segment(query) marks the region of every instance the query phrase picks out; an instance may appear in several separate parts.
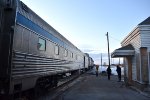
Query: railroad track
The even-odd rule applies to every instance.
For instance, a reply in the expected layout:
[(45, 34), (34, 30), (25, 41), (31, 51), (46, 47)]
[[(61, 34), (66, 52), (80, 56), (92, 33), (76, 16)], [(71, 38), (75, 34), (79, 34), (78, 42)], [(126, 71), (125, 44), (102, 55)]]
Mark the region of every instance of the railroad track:
[(78, 79), (76, 78), (80, 78), (78, 77), (82, 75), (74, 75), (70, 77), (67, 77), (64, 79), (59, 80), (58, 85), (57, 87), (44, 89), (40, 90), (40, 94), (36, 95), (36, 93), (33, 93), (36, 91), (33, 89), (29, 90), (19, 94), (16, 94), (12, 97), (15, 98), (11, 100), (55, 100), (56, 97), (60, 95), (70, 87), (76, 83), (78, 82), (74, 80)]

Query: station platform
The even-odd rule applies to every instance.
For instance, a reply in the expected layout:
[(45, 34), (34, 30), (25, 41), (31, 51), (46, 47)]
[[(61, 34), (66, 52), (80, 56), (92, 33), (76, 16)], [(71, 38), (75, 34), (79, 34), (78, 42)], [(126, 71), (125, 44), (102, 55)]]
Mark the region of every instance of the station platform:
[(150, 100), (150, 98), (145, 96), (138, 92), (130, 88), (125, 86), (124, 81), (118, 82), (118, 79), (116, 75), (112, 75), (110, 80), (107, 79), (107, 75), (101, 75), (99, 74), (97, 78), (96, 75), (92, 73), (94, 71), (90, 71), (82, 75), (78, 78), (72, 83), (71, 84), (73, 85), (68, 86), (68, 88), (60, 95), (55, 98), (55, 100)]

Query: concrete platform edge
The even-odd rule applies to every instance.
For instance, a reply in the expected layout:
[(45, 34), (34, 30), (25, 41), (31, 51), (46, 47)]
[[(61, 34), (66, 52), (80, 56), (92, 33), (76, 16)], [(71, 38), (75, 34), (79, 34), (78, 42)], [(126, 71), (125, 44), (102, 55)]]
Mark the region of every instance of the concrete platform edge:
[(129, 86), (130, 89), (134, 90), (143, 95), (149, 98), (150, 98), (150, 93), (146, 92), (144, 92), (140, 90), (133, 86)]

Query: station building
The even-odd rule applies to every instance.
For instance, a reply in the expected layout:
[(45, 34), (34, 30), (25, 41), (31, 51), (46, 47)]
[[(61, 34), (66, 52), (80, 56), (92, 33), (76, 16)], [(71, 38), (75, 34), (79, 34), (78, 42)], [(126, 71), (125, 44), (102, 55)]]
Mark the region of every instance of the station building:
[(145, 90), (150, 89), (150, 17), (149, 17), (135, 27), (124, 39), (121, 43), (121, 45), (122, 47), (115, 50), (111, 54), (111, 56), (112, 58), (117, 57), (123, 57), (124, 73), (124, 78), (126, 85), (132, 85), (142, 90)]

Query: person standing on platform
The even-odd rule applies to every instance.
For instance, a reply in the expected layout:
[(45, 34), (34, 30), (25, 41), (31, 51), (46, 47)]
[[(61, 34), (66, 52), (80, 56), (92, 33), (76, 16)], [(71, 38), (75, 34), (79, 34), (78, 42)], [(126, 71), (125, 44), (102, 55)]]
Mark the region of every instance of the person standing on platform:
[(110, 80), (111, 70), (110, 66), (108, 66), (107, 70), (108, 80)]
[(96, 77), (98, 77), (98, 73), (99, 65), (96, 65)]
[(117, 70), (118, 78), (118, 82), (122, 81), (121, 80), (121, 69), (119, 65), (117, 65), (116, 72)]

